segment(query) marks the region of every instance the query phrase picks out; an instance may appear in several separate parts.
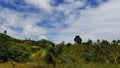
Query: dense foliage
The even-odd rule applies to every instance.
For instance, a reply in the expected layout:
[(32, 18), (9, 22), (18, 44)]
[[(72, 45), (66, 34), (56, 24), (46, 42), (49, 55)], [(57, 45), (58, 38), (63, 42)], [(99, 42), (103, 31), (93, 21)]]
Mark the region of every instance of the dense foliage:
[(13, 38), (7, 35), (6, 36), (6, 31), (4, 34), (0, 33), (0, 63), (11, 61), (22, 63), (29, 62), (35, 62), (39, 63), (52, 64), (54, 68), (55, 66), (56, 68), (57, 64), (67, 64), (71, 63), (75, 65), (78, 64), (85, 63), (83, 64), (90, 63), (97, 63), (104, 64), (102, 63), (109, 64), (115, 64), (113, 63), (119, 64), (120, 62), (120, 40), (114, 40), (111, 42), (106, 41), (108, 40), (99, 40), (99, 39), (95, 42), (89, 39), (87, 42), (82, 42), (82, 40), (80, 36), (75, 36), (74, 41), (76, 42), (75, 44), (69, 43), (66, 44), (63, 42), (59, 44), (55, 44), (52, 42), (48, 40), (43, 39), (38, 41), (30, 40), (21, 40)]

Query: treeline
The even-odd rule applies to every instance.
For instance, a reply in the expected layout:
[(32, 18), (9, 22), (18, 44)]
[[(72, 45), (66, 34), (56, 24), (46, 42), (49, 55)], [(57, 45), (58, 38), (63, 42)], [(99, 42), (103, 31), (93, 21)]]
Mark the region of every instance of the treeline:
[(99, 39), (94, 42), (91, 40), (86, 41), (88, 42), (82, 42), (82, 38), (79, 35), (75, 36), (74, 40), (75, 42), (74, 44), (70, 43), (66, 43), (62, 42), (60, 44), (56, 44), (48, 40), (43, 39), (38, 41), (30, 40), (21, 40), (13, 38), (5, 34), (7, 33), (5, 31), (3, 35), (3, 33), (0, 33), (0, 63), (9, 62), (7, 61), (12, 61), (21, 63), (30, 62), (35, 62), (40, 63), (51, 64), (55, 67), (58, 64), (63, 64), (74, 63), (72, 64), (87, 63), (91, 62), (94, 63), (107, 63), (105, 64), (116, 63), (116, 64), (120, 63), (120, 40), (114, 40), (111, 42), (106, 41), (108, 40), (99, 40)]

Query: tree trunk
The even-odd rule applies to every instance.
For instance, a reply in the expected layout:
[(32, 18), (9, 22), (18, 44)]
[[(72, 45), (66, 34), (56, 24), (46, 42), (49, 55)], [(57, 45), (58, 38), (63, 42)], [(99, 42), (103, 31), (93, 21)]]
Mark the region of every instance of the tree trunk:
[(109, 61), (105, 56), (104, 58), (107, 64), (111, 63)]
[(107, 57), (108, 57), (108, 55), (105, 50), (100, 46), (102, 45), (99, 45), (100, 48), (102, 53), (103, 53), (104, 58), (106, 63), (109, 64), (110, 63)]

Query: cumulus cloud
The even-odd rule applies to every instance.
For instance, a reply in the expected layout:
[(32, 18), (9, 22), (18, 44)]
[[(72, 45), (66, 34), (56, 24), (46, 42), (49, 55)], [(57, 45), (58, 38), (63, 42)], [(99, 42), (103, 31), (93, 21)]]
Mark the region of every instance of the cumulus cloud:
[[(111, 40), (115, 39), (119, 39), (120, 37), (120, 32), (119, 28), (120, 24), (120, 18), (119, 20), (120, 16), (120, 1), (118, 0), (111, 0), (105, 3), (102, 3), (99, 7), (95, 8), (92, 8), (89, 6), (86, 7), (90, 7), (83, 11), (79, 10), (77, 11), (81, 13), (77, 14), (75, 10), (73, 13), (68, 16), (64, 22), (68, 24), (69, 26), (69, 27), (65, 29), (61, 29), (61, 31), (59, 35), (57, 36), (59, 39), (73, 42), (73, 38), (74, 38), (73, 36), (77, 35), (81, 35), (84, 40), (84, 41), (88, 39), (90, 39), (95, 40), (99, 38), (100, 39), (106, 39), (110, 41)], [(74, 16), (78, 16), (79, 15), (79, 17), (77, 18)], [(62, 36), (62, 39), (61, 38)]]
[[(120, 39), (120, 18), (120, 0), (110, 0), (106, 2), (103, 1), (105, 0), (97, 0), (97, 1), (100, 5), (95, 7), (91, 7), (91, 5), (88, 5), (86, 4), (87, 0), (64, 0), (64, 2), (56, 6), (52, 6), (51, 3), (52, 3), (56, 0), (25, 0), (26, 3), (35, 6), (40, 9), (39, 13), (32, 13), (32, 10), (31, 13), (24, 12), (20, 12), (2, 7), (0, 7), (0, 32), (2, 32), (5, 30), (7, 30), (9, 35), (10, 35), (17, 38), (22, 38), (22, 39), (26, 37), (34, 38), (35, 40), (45, 38), (43, 39), (48, 39), (58, 43), (62, 41), (69, 42), (74, 42), (73, 40), (75, 35), (80, 35), (83, 39), (85, 41), (88, 39), (96, 40), (97, 39), (106, 39), (110, 41), (114, 39)], [(46, 26), (41, 26), (37, 24), (43, 24)], [(45, 13), (43, 12), (44, 10), (45, 12)], [(31, 7), (30, 5), (29, 7)], [(50, 27), (51, 26), (53, 27)]]
[(42, 17), (43, 16), (39, 17), (38, 18), (38, 14), (21, 13), (8, 9), (5, 8), (1, 10), (0, 13), (0, 18), (5, 20), (1, 21), (0, 28), (1, 29), (0, 32), (4, 32), (2, 31), (7, 30), (7, 33), (11, 36), (18, 38), (23, 39), (26, 37), (29, 37), (32, 38), (30, 37), (34, 38), (34, 36), (38, 36), (42, 34), (46, 34), (47, 32), (47, 30), (41, 27), (38, 27), (36, 24), (36, 23), (41, 21)]

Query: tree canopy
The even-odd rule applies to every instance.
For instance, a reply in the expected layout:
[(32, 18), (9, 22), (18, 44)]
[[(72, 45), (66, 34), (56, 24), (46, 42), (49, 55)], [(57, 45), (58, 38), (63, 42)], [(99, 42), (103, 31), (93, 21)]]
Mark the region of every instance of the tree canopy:
[(78, 35), (76, 35), (74, 39), (74, 40), (77, 44), (81, 44), (82, 42), (82, 38)]

